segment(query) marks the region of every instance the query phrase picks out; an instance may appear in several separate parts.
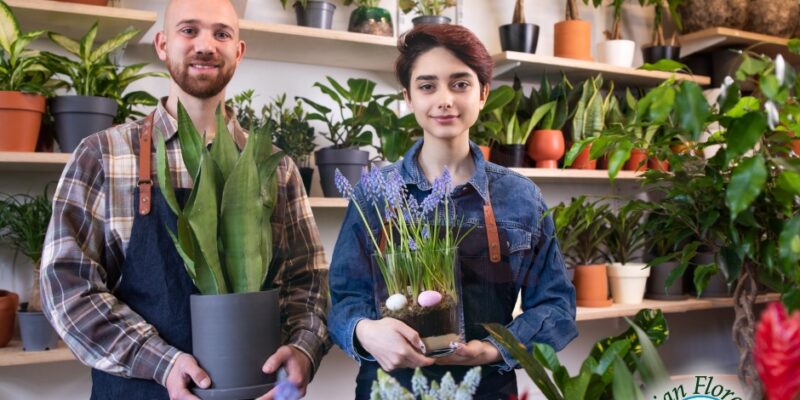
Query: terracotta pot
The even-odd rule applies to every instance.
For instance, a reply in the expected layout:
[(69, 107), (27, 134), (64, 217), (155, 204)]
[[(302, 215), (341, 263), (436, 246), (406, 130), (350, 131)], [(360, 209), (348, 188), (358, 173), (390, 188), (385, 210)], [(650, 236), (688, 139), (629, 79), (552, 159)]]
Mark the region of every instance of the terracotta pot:
[(484, 160), (489, 161), (490, 161), (490, 154), (491, 150), (490, 146), (481, 145), (477, 147), (479, 147), (483, 156)]
[(0, 347), (5, 347), (10, 341), (12, 337), (15, 323), (16, 314), (19, 303), (18, 294), (4, 290), (0, 290)]
[(536, 168), (546, 168), (553, 169), (558, 167), (558, 160), (564, 155), (565, 145), (563, 135), (560, 130), (536, 130), (531, 135), (527, 143), (527, 152), (531, 159), (536, 161)]
[(591, 23), (583, 20), (570, 20), (556, 23), (554, 27), (554, 56), (591, 61), (593, 60), (591, 53)]
[(33, 152), (36, 147), (42, 120), (42, 115), (45, 110), (45, 97), (40, 95), (9, 91), (0, 91), (0, 124), (3, 128), (0, 134), (0, 151)]
[(649, 157), (647, 164), (647, 168), (659, 171), (670, 171), (670, 165), (668, 160), (660, 160), (656, 157)]
[(597, 160), (591, 160), (589, 155), (592, 145), (590, 144), (581, 151), (572, 164), (570, 168), (574, 169), (593, 170), (597, 169)]
[(576, 290), (576, 302), (578, 306), (585, 307), (606, 307), (612, 305), (612, 300), (608, 298), (609, 294), (608, 278), (607, 273), (607, 264), (596, 264), (594, 265), (579, 265), (575, 267), (574, 282)]
[(91, 5), (103, 6), (107, 6), (109, 1), (110, 0), (59, 0), (57, 1), (64, 2), (75, 3)]
[(632, 149), (630, 158), (628, 160), (624, 165), (623, 170), (641, 172), (647, 171), (647, 153), (640, 149)]
[(794, 139), (796, 140), (792, 140), (791, 145), (792, 150), (796, 156), (800, 157), (800, 139)]

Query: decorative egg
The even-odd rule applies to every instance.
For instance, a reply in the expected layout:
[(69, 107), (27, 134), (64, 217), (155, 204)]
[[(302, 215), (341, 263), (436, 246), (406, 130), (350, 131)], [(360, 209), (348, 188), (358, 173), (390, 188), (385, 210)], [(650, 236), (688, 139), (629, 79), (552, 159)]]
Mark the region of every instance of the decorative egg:
[(403, 309), (407, 304), (407, 300), (405, 295), (397, 293), (392, 295), (388, 297), (385, 304), (388, 309), (392, 311), (397, 311)]
[(419, 294), (417, 301), (421, 307), (431, 307), (435, 306), (441, 302), (443, 297), (438, 291), (432, 291), (424, 291)]

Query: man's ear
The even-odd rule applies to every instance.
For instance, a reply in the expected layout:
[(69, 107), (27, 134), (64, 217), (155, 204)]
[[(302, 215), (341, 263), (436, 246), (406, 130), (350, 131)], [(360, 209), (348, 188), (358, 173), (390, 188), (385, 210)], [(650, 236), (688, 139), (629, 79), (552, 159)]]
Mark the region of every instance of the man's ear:
[(414, 111), (413, 106), (410, 100), (410, 96), (407, 89), (403, 87), (402, 91), (404, 100), (409, 110), (413, 113)]
[(157, 32), (153, 42), (155, 50), (158, 56), (161, 61), (166, 61), (167, 56), (166, 47), (166, 35), (164, 31)]

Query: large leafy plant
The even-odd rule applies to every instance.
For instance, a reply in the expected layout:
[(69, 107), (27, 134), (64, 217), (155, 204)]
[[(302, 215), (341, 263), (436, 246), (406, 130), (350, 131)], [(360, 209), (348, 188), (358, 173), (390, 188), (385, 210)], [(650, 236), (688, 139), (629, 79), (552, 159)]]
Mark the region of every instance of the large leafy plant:
[(54, 90), (62, 85), (57, 81), (51, 79), (53, 72), (47, 65), (46, 60), (42, 54), (38, 51), (26, 48), (29, 44), (45, 33), (45, 31), (36, 31), (24, 33), (20, 32), (18, 22), (7, 4), (0, 0), (0, 48), (2, 48), (2, 55), (0, 59), (0, 91), (16, 91), (51, 96)]
[(204, 138), (197, 130), (180, 102), (178, 108), (178, 138), (184, 163), (193, 181), (191, 193), (183, 208), (177, 201), (169, 172), (164, 137), (159, 135), (157, 139), (157, 170), (159, 182), (170, 208), (177, 216), (177, 231), (170, 234), (190, 276), (202, 294), (241, 293), (259, 291), (264, 284), (273, 255), (271, 219), (277, 196), (277, 184), (276, 169), (284, 153), (273, 153), (271, 133), (267, 127), (250, 132), (247, 143), (240, 153), (226, 125), (220, 108), (216, 114), (216, 133), (210, 151), (204, 144)]
[(313, 108), (315, 112), (309, 113), (306, 119), (325, 122), (328, 132), (323, 136), (333, 144), (333, 148), (341, 149), (369, 145), (372, 141), (372, 132), (367, 129), (372, 121), (380, 117), (378, 108), (370, 104), (376, 101), (373, 94), (376, 83), (367, 79), (348, 79), (346, 88), (331, 77), (326, 77), (330, 86), (318, 81), (313, 86), (318, 88), (338, 106), (338, 120), (335, 119), (333, 110), (309, 99), (304, 97), (299, 98)]
[(30, 302), (28, 306), (28, 311), (41, 311), (41, 304), (39, 286), (39, 274), (44, 241), (46, 233), (52, 213), (51, 199), (47, 194), (48, 188), (46, 187), (42, 194), (37, 196), (25, 195), (4, 196), (0, 201), (0, 240), (9, 244), (33, 262), (34, 274), (33, 290)]
[(547, 211), (546, 215), (552, 214), (556, 230), (556, 234), (564, 256), (568, 263), (574, 266), (579, 265), (591, 265), (603, 261), (601, 247), (609, 231), (606, 225), (606, 215), (609, 209), (608, 204), (602, 204), (601, 200), (587, 201), (586, 196), (581, 196), (573, 199), (569, 204), (561, 203)]
[(309, 156), (315, 149), (315, 132), (306, 119), (306, 113), (300, 102), (296, 101), (293, 107), (289, 107), (286, 103), (286, 95), (283, 94), (275, 98), (273, 102), (264, 107), (264, 119), (274, 127), (273, 136), (275, 145), (279, 147), (301, 167), (308, 167), (310, 163)]
[(118, 105), (118, 109), (117, 114), (114, 119), (114, 123), (121, 124), (131, 120), (137, 119), (145, 116), (144, 112), (137, 110), (138, 106), (152, 107), (158, 104), (158, 99), (148, 92), (142, 90), (125, 93), (129, 85), (141, 79), (149, 77), (167, 78), (170, 76), (166, 73), (153, 71), (149, 72), (140, 72), (148, 63), (142, 63), (122, 67), (116, 67), (109, 70), (108, 81), (106, 85), (105, 96), (113, 98)]
[(503, 126), (493, 115), (493, 111), (501, 108), (513, 100), (515, 96), (515, 90), (511, 87), (506, 85), (502, 85), (491, 90), (483, 107), (479, 112), (478, 118), (476, 122), (470, 129), (470, 137), (476, 144), (487, 146), (491, 145), (492, 139), (502, 130)]
[(638, 369), (642, 378), (648, 386), (660, 384), (670, 379), (654, 347), (666, 341), (669, 333), (666, 322), (660, 310), (644, 309), (638, 312), (632, 321), (626, 319), (631, 327), (620, 335), (603, 339), (595, 343), (590, 354), (583, 362), (577, 375), (571, 377), (566, 367), (561, 364), (554, 349), (547, 344), (537, 343), (530, 349), (516, 339), (504, 326), (494, 323), (485, 325), (487, 330), (497, 342), (503, 346), (522, 367), (548, 400), (580, 399), (593, 400), (610, 398), (621, 399), (645, 399), (633, 382), (632, 373)]
[(78, 41), (54, 32), (48, 32), (49, 38), (56, 44), (77, 59), (47, 53), (49, 68), (68, 79), (64, 82), (74, 89), (77, 95), (84, 96), (95, 96), (121, 98), (121, 94), (125, 87), (134, 80), (147, 76), (157, 76), (146, 74), (136, 77), (136, 73), (142, 68), (138, 66), (129, 67), (127, 71), (116, 71), (116, 67), (109, 58), (110, 54), (121, 47), (138, 34), (139, 30), (127, 30), (119, 34), (95, 47), (95, 40), (99, 25), (95, 22), (86, 34)]
[(262, 126), (265, 122), (264, 114), (266, 113), (266, 105), (261, 111), (260, 115), (254, 110), (252, 104), (255, 92), (253, 89), (248, 89), (237, 94), (232, 98), (226, 100), (226, 107), (230, 107), (234, 109), (236, 113), (236, 118), (239, 125), (245, 129), (250, 130)]
[[(518, 118), (522, 120), (534, 116), (536, 112), (548, 103), (555, 104), (545, 112), (543, 116), (535, 125), (533, 129), (552, 130), (561, 130), (568, 119), (572, 116), (571, 111), (572, 111), (576, 93), (573, 89), (573, 86), (564, 74), (556, 85), (552, 85), (546, 74), (542, 79), (538, 90), (533, 86), (528, 97), (522, 97), (518, 111)], [(515, 89), (521, 88), (521, 81), (515, 77), (514, 85)]]
[[(524, 145), (535, 127), (549, 114), (553, 113), (557, 105), (557, 101), (551, 101), (541, 104), (529, 102), (525, 96), (521, 84), (517, 79), (513, 88), (514, 94), (513, 98), (503, 106), (492, 110), (491, 114), (495, 122), (502, 128), (497, 131), (492, 131), (493, 135), (492, 139), (498, 144), (507, 145)], [(529, 110), (531, 114), (526, 114)]]
[(372, 118), (369, 123), (379, 138), (379, 145), (374, 146), (380, 159), (390, 162), (394, 162), (404, 155), (423, 134), (422, 129), (417, 122), (413, 113), (400, 117), (395, 110), (391, 108), (391, 104), (402, 99), (402, 94), (375, 96), (375, 101), (370, 104)]
[(429, 16), (437, 16), (442, 14), (445, 9), (456, 6), (458, 2), (455, 0), (398, 0), (398, 6), (403, 12), (407, 14), (413, 11), (420, 15)]
[(588, 79), (582, 85), (581, 95), (576, 105), (574, 116), (572, 122), (572, 132), (571, 132), (573, 143), (576, 143), (588, 137), (597, 136), (602, 132), (606, 125), (606, 116), (612, 108), (618, 107), (617, 100), (614, 94), (614, 85), (612, 81), (607, 96), (603, 97), (602, 91), (603, 83), (603, 79), (601, 75), (596, 76)]

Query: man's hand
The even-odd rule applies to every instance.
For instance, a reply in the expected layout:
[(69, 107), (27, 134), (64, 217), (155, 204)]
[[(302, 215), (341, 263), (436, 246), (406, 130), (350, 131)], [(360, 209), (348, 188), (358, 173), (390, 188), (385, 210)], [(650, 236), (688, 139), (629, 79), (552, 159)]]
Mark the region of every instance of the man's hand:
[[(285, 345), (279, 348), (265, 363), (262, 369), (264, 373), (269, 374), (276, 373), (280, 367), (284, 367), (287, 374), (287, 380), (298, 388), (302, 396), (305, 396), (307, 386), (309, 382), (311, 371), (311, 361), (307, 355), (293, 346)], [(263, 396), (256, 400), (272, 400), (275, 395), (275, 387)]]
[(355, 334), (361, 346), (374, 357), (383, 370), (390, 371), (400, 368), (413, 368), (433, 365), (434, 359), (424, 356), (424, 346), (417, 332), (399, 320), (391, 318), (384, 318), (379, 320), (361, 320), (356, 326)]
[(436, 364), (443, 365), (457, 365), (474, 366), (495, 363), (502, 359), (499, 350), (491, 343), (478, 340), (473, 340), (466, 343), (455, 343), (455, 352), (449, 355), (436, 359)]
[(170, 400), (200, 400), (190, 392), (187, 388), (191, 381), (199, 387), (204, 389), (209, 387), (211, 383), (210, 377), (197, 363), (193, 356), (186, 354), (180, 354), (176, 360), (166, 379), (165, 386), (168, 391)]

